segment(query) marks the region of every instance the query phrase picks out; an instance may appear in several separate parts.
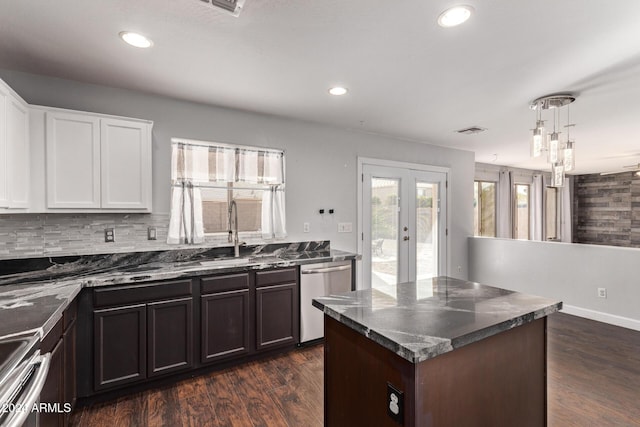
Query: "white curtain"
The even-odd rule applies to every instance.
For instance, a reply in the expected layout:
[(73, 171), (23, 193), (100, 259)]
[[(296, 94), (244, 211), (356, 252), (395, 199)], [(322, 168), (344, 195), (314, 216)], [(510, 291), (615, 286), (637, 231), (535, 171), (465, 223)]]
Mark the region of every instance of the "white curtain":
[(262, 235), (263, 239), (282, 238), (286, 237), (285, 193), (283, 186), (273, 186), (269, 189), (264, 191), (262, 202)]
[(498, 218), (497, 237), (508, 238), (512, 238), (512, 221), (513, 217), (512, 206), (512, 196), (513, 192), (512, 188), (513, 184), (511, 171), (500, 171), (498, 186)]
[(283, 158), (283, 154), (275, 152), (263, 152), (263, 171), (262, 178), (264, 183), (271, 184), (280, 184), (284, 183)]
[(237, 162), (238, 166), (237, 171), (237, 181), (249, 183), (259, 183), (258, 174), (258, 163), (259, 151), (253, 150), (239, 149)]
[(209, 151), (209, 181), (216, 182), (231, 182), (235, 181), (235, 149), (224, 147), (211, 147)]
[(544, 190), (542, 174), (538, 173), (534, 173), (532, 181), (531, 214), (531, 232), (532, 240), (540, 241), (544, 240), (543, 228), (544, 214)]
[(174, 179), (172, 188), (170, 221), (167, 239), (167, 244), (196, 244), (204, 242), (204, 227), (202, 211), (202, 198), (200, 189), (193, 185), (193, 181), (207, 181), (209, 177), (208, 156), (208, 147), (192, 146), (188, 149), (173, 143), (172, 150), (172, 177), (181, 179)]
[(192, 183), (187, 181), (173, 187), (172, 190), (171, 213), (167, 241), (168, 244), (197, 244), (204, 242), (204, 231), (202, 211), (202, 201), (200, 189), (194, 187)]
[(566, 176), (564, 184), (561, 191), (561, 216), (560, 223), (561, 241), (571, 243), (572, 241), (572, 224), (573, 220), (572, 216), (573, 212), (572, 206), (573, 194), (573, 178), (570, 176)]

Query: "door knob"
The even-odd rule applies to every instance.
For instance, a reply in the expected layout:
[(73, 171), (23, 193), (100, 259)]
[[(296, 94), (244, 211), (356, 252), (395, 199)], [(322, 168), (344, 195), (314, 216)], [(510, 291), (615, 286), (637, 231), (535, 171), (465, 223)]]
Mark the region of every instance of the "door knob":
[(408, 231), (408, 227), (406, 225), (403, 229), (403, 231)]
[(411, 238), (408, 236), (404, 236), (403, 239), (405, 241), (407, 241)]

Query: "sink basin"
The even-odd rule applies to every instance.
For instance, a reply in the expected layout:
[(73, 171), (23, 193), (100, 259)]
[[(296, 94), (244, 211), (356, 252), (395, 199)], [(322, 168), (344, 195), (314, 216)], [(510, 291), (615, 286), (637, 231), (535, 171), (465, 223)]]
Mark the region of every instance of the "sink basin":
[(250, 262), (250, 258), (223, 258), (225, 259), (220, 259), (204, 261), (200, 261), (200, 265), (207, 267), (214, 267), (214, 268), (218, 267), (220, 268), (234, 266), (245, 265)]

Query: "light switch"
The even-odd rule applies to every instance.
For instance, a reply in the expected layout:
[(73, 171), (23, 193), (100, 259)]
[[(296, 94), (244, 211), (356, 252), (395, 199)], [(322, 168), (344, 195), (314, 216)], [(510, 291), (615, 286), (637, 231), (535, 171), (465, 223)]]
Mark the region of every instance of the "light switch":
[(341, 233), (351, 233), (352, 231), (352, 223), (348, 222), (349, 223), (338, 223), (338, 232)]

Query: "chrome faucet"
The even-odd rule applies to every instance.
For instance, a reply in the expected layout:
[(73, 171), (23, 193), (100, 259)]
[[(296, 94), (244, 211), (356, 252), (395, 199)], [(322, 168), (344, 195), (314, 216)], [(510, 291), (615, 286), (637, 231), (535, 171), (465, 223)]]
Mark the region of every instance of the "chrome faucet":
[[(238, 236), (238, 210), (236, 201), (232, 200), (229, 205), (228, 214), (229, 229), (228, 234), (228, 243), (234, 242), (234, 257), (239, 257), (239, 248), (240, 244)], [(232, 226), (232, 214), (234, 214), (233, 221), (233, 225), (235, 229)]]

